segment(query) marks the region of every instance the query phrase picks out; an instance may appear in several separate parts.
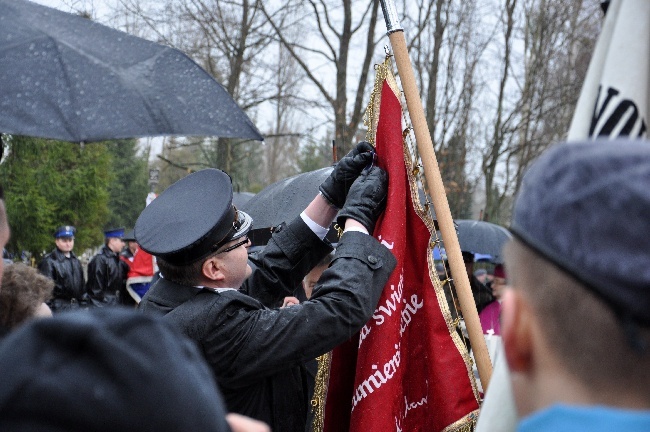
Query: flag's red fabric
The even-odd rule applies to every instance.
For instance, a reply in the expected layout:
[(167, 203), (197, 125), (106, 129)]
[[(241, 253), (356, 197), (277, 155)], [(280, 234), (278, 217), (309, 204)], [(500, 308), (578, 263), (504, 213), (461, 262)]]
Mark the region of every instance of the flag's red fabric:
[(477, 413), (478, 397), (467, 353), (455, 332), (443, 292), (435, 274), (430, 246), (432, 221), (425, 222), (414, 206), (404, 157), (400, 102), (388, 84), (384, 80), (375, 141), (379, 165), (389, 173), (389, 192), (386, 210), (373, 235), (393, 252), (399, 262), (385, 288), (373, 317), (354, 340), (333, 352), (325, 413), (325, 430), (329, 432), (352, 431), (438, 431), (469, 430)]

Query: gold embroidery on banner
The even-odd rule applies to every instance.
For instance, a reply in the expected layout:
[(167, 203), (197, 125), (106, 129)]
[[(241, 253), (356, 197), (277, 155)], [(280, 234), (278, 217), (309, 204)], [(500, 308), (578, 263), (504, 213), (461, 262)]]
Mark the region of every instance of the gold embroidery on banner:
[(364, 117), (364, 125), (368, 130), (366, 134), (366, 141), (374, 146), (377, 127), (379, 119), (379, 115), (381, 99), (381, 94), (383, 87), (383, 83), (385, 80), (399, 101), (400, 95), (399, 87), (396, 80), (391, 71), (390, 55), (387, 55), (383, 63), (374, 66), (376, 74), (375, 81), (368, 105)]
[(323, 432), (324, 426), (325, 405), (327, 394), (328, 384), (330, 372), (332, 352), (329, 352), (320, 356), (316, 359), (318, 363), (317, 373), (315, 378), (314, 389), (314, 393), (311, 402), (311, 409), (314, 414), (312, 421), (312, 432)]
[(475, 428), (478, 418), (479, 410), (475, 410), (468, 414), (464, 417), (458, 421), (444, 428), (441, 432), (473, 432)]
[(340, 239), (342, 237), (344, 229), (337, 223), (334, 224), (334, 229), (335, 229), (337, 234), (337, 238)]

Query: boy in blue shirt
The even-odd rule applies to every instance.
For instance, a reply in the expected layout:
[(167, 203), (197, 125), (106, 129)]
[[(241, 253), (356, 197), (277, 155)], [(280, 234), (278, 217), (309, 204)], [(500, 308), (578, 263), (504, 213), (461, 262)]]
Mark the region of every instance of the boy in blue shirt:
[(515, 238), (504, 249), (510, 288), (503, 293), (501, 328), (507, 362), (511, 372), (511, 384), (520, 419), (518, 431), (649, 431), (650, 424), (650, 234), (650, 144), (642, 141), (623, 141), (615, 143), (595, 142), (561, 144), (548, 151), (533, 164), (525, 176), (514, 206), (511, 230)]

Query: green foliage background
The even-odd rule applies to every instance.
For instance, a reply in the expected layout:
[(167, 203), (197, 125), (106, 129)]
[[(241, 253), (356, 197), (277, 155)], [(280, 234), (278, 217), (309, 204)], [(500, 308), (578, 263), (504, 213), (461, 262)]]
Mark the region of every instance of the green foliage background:
[(106, 223), (107, 227), (117, 227), (122, 226), (128, 229), (133, 227), (137, 218), (145, 206), (146, 196), (149, 191), (148, 182), (148, 153), (139, 155), (136, 140), (120, 140), (105, 144), (112, 157), (111, 167), (110, 171), (114, 174), (113, 180), (108, 183), (109, 201), (108, 207), (109, 211), (108, 219)]
[(332, 165), (332, 151), (331, 144), (325, 140), (321, 142), (312, 142), (308, 143), (301, 148), (297, 163), (300, 172), (306, 172), (315, 170)]
[(78, 144), (27, 137), (5, 136), (3, 140), (5, 157), (0, 165), (0, 181), (3, 185), (11, 235), (7, 250), (18, 254), (25, 249), (38, 259), (44, 251), (50, 251), (54, 246), (52, 234), (56, 227), (65, 224), (74, 225), (77, 229), (75, 244), (75, 253), (103, 244), (103, 228), (120, 225), (131, 227), (144, 205), (147, 192), (147, 156), (137, 154), (137, 144), (135, 140), (87, 144), (83, 147)]

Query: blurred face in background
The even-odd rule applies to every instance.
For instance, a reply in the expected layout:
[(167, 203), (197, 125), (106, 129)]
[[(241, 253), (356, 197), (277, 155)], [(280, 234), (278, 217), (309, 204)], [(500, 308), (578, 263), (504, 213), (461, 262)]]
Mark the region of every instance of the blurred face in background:
[(329, 265), (324, 265), (322, 266), (318, 266), (314, 268), (307, 274), (303, 280), (303, 287), (307, 300), (311, 297), (314, 288), (321, 276), (323, 272), (327, 269)]
[(74, 237), (60, 237), (55, 239), (55, 243), (57, 248), (62, 252), (67, 253), (71, 252), (74, 246)]
[(506, 283), (506, 279), (501, 277), (494, 277), (491, 285), (494, 297), (498, 300), (502, 299), (503, 292), (507, 285)]
[(107, 245), (112, 252), (118, 253), (122, 250), (125, 245), (125, 242), (120, 238), (112, 237), (114, 238), (109, 238)]
[(487, 272), (479, 270), (478, 270), (474, 272), (475, 277), (483, 284), (484, 284), (488, 281), (487, 276)]

